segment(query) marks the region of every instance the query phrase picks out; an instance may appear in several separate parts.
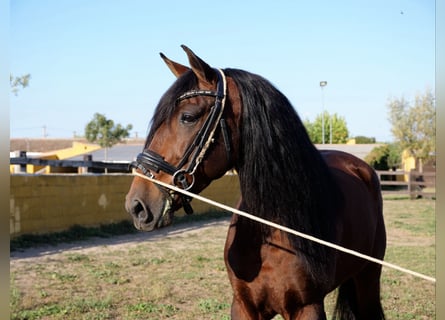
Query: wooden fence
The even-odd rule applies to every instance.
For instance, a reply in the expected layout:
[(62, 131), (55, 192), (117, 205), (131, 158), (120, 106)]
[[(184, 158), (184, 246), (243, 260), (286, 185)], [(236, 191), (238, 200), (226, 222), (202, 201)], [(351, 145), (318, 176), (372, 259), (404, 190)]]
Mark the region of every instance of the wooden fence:
[(436, 182), (436, 172), (425, 172), (421, 173), (417, 171), (412, 171), (408, 172), (402, 171), (376, 171), (382, 187), (382, 194), (402, 194), (409, 195), (412, 199), (420, 197), (431, 198), (435, 198), (436, 196), (435, 186)]
[[(408, 195), (413, 199), (418, 197), (435, 198), (436, 194), (435, 190), (436, 176), (436, 172), (425, 172), (421, 173), (416, 171), (383, 171), (377, 170), (376, 172), (379, 178), (382, 188), (382, 194), (393, 194)], [(84, 160), (73, 161), (71, 160), (52, 160), (27, 158), (26, 155), (18, 158), (10, 158), (10, 165), (20, 165), (18, 172), (26, 172), (26, 165), (29, 164), (40, 166), (65, 167), (77, 168), (78, 173), (95, 173), (112, 172), (129, 173), (133, 170), (129, 167), (129, 163), (116, 163), (97, 161), (92, 161), (91, 157), (84, 157)]]
[(129, 173), (133, 170), (129, 167), (130, 162), (115, 162), (97, 161), (93, 161), (90, 155), (84, 156), (84, 160), (57, 160), (34, 158), (28, 158), (25, 153), (22, 157), (10, 158), (10, 165), (15, 165), (19, 167), (14, 173), (26, 173), (26, 165), (32, 165), (42, 167), (48, 166), (52, 168), (74, 168), (79, 173), (102, 173), (106, 172), (113, 173)]

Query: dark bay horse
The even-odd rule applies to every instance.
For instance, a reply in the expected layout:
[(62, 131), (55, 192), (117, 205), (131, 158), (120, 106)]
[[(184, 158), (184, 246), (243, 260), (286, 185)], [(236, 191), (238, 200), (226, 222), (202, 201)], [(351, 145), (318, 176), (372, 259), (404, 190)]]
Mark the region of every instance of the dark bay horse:
[[(160, 54), (177, 79), (160, 100), (155, 112), (143, 151), (133, 164), (140, 173), (197, 193), (231, 169), (238, 171), (241, 191), (239, 209), (287, 227), (380, 259), (385, 256), (386, 238), (379, 181), (372, 168), (356, 157), (339, 151), (318, 151), (311, 142), (300, 118), (286, 97), (265, 79), (257, 75), (237, 69), (214, 69), (183, 45), (190, 67), (172, 61)], [(384, 319), (380, 298), (380, 284), (381, 266), (264, 225), (234, 214), (228, 232), (224, 253), (229, 279), (233, 289), (232, 319), (270, 319), (279, 313), (286, 319), (326, 319), (323, 300), (327, 294), (339, 287), (334, 314), (334, 319)], [(182, 207), (190, 213), (190, 199), (136, 176), (126, 197), (126, 209), (133, 218), (136, 228), (148, 231), (171, 224), (175, 211)]]

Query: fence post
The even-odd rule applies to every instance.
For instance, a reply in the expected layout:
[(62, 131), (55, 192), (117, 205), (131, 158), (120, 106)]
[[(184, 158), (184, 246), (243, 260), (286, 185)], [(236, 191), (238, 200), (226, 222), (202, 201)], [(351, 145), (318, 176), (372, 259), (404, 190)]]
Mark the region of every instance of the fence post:
[[(24, 164), (20, 164), (19, 167), (19, 172), (22, 173), (26, 173), (27, 171), (27, 167), (26, 163)], [(25, 151), (20, 151), (19, 153), (19, 157), (22, 158), (27, 158), (27, 152)]]
[[(92, 172), (92, 168), (88, 166), (78, 167), (78, 172), (81, 174), (90, 173)], [(85, 162), (89, 161), (88, 162), (92, 161), (92, 156), (91, 154), (87, 154), (83, 156), (83, 161)]]
[(415, 179), (413, 179), (414, 175), (413, 176), (413, 171), (412, 168), (409, 172), (408, 177), (408, 190), (411, 201), (413, 198), (414, 200), (416, 196), (415, 193), (416, 188), (414, 186), (414, 189), (411, 182), (414, 180), (415, 182)]

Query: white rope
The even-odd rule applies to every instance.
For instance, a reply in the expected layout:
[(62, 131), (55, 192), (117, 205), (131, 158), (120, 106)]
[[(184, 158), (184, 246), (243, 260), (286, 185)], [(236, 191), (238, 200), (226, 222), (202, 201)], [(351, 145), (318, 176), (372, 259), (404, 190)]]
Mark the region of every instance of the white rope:
[(435, 283), (437, 279), (396, 265), (358, 252), (317, 238), (280, 225), (266, 220), (237, 209), (228, 206), (206, 198), (155, 179), (146, 176), (134, 171), (133, 174), (147, 180), (188, 196), (194, 198), (225, 210), (267, 225), (286, 232), (338, 250), (361, 258), (381, 265), (387, 267), (421, 278)]

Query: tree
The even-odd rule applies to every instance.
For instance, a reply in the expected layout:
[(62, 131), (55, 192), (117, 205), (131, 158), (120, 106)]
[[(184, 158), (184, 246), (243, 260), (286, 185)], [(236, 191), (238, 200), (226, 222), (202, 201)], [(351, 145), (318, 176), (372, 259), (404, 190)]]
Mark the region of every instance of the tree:
[(401, 151), (400, 147), (398, 143), (390, 143), (392, 144), (387, 144), (373, 148), (370, 153), (366, 156), (364, 160), (372, 167), (377, 170), (387, 170), (399, 168), (401, 164)]
[(28, 74), (18, 77), (14, 77), (11, 73), (10, 76), (10, 83), (12, 94), (13, 92), (16, 96), (17, 95), (20, 88), (20, 87), (25, 88), (29, 85), (29, 83), (31, 76), (32, 75)]
[[(325, 142), (330, 143), (331, 129), (331, 123), (332, 125), (332, 143), (337, 144), (346, 143), (349, 135), (346, 122), (344, 118), (339, 116), (335, 113), (331, 116), (326, 110), (324, 113), (324, 132)], [(322, 144), (322, 114), (318, 114), (316, 118), (312, 124), (309, 120), (305, 120), (304, 124), (312, 142), (315, 144)]]
[(93, 119), (86, 125), (85, 130), (85, 135), (86, 139), (90, 142), (97, 143), (103, 148), (105, 148), (105, 159), (107, 159), (107, 149), (111, 147), (115, 144), (122, 141), (123, 139), (128, 137), (130, 133), (129, 132), (132, 128), (132, 124), (128, 124), (125, 128), (120, 124), (115, 125), (113, 120), (105, 118), (105, 115), (99, 113), (95, 113)]
[(376, 170), (389, 170), (388, 161), (389, 149), (387, 145), (382, 145), (384, 146), (375, 147), (372, 149), (370, 153), (366, 156), (364, 160), (372, 167)]
[(388, 152), (387, 163), (389, 168), (393, 169), (400, 168), (402, 164), (402, 154), (403, 150), (400, 146), (400, 144), (396, 142), (397, 143), (394, 143), (388, 144)]
[(423, 172), (423, 162), (432, 156), (430, 155), (435, 152), (436, 113), (434, 101), (434, 97), (431, 91), (427, 90), (423, 95), (417, 95), (413, 105), (404, 98), (389, 100), (388, 104), (389, 114), (389, 120), (392, 126), (391, 132), (402, 149), (406, 150), (419, 161), (419, 171)]

